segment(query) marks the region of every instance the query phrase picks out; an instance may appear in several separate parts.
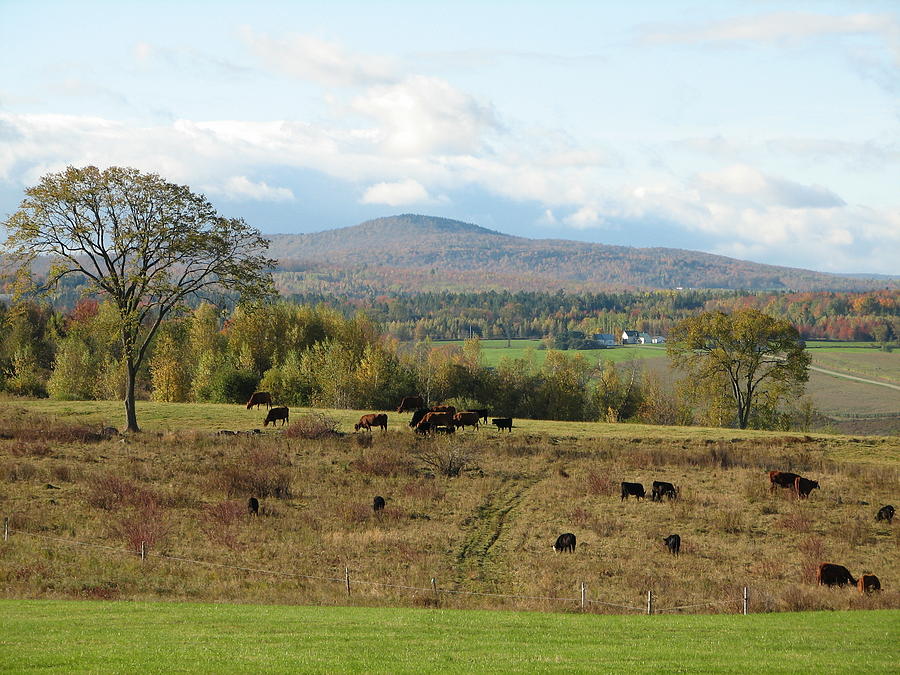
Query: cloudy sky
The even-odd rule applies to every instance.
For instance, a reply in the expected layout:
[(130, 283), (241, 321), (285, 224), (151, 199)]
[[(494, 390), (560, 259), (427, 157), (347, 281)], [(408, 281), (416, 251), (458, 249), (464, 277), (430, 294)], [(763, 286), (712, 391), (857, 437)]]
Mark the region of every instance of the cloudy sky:
[(696, 249), (762, 262), (836, 272), (900, 274), (900, 3), (886, 1), (602, 2), (388, 2), (194, 2), (0, 1), (0, 219), (15, 211), (24, 188), (67, 165), (128, 165), (159, 174), (206, 194), (226, 216), (241, 216), (264, 232), (307, 232), (352, 225), (373, 217), (410, 212), (446, 216), (517, 235)]

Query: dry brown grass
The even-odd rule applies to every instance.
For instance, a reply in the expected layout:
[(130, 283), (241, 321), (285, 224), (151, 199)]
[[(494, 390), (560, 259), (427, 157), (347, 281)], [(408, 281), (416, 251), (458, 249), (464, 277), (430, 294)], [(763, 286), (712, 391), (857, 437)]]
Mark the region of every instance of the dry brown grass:
[[(150, 433), (101, 442), (0, 439), (0, 468), (14, 466), (15, 482), (0, 482), (0, 507), (16, 529), (135, 551), (143, 540), (151, 555), (145, 562), (99, 549), (66, 547), (16, 533), (0, 549), (0, 572), (8, 597), (62, 596), (321, 603), (348, 603), (343, 584), (180, 563), (154, 557), (155, 553), (285, 573), (342, 578), (346, 566), (354, 579), (430, 588), (431, 577), (444, 589), (574, 598), (584, 580), (590, 598), (637, 607), (652, 588), (661, 607), (740, 597), (740, 587), (750, 586), (752, 610), (900, 607), (900, 527), (873, 521), (878, 504), (890, 503), (900, 485), (898, 463), (836, 460), (851, 441), (784, 435), (760, 439), (640, 436), (583, 438), (532, 434), (458, 434), (453, 438), (420, 439), (406, 429), (370, 434), (364, 446), (352, 434), (309, 439), (279, 434), (225, 438), (193, 431)], [(879, 575), (886, 591), (864, 599), (851, 589), (831, 590), (815, 586), (815, 568), (826, 560)], [(432, 606), (431, 594), (358, 583), (349, 603)], [(621, 480), (670, 481), (681, 488), (678, 501), (619, 501)], [(767, 469), (797, 470), (823, 485), (800, 503), (786, 489), (769, 495)], [(554, 608), (553, 603), (457, 595), (440, 597), (441, 607)], [(453, 477), (429, 464), (427, 452), (452, 450), (469, 460)], [(572, 531), (579, 538), (576, 554), (553, 554), (550, 547), (559, 533)], [(671, 532), (682, 535), (682, 556), (670, 556), (660, 541)], [(246, 498), (260, 497), (266, 517), (247, 516)], [(385, 511), (373, 513), (371, 500), (376, 493), (389, 499)], [(21, 452), (23, 442), (48, 445), (53, 452)], [(735, 605), (688, 611), (735, 611)], [(590, 611), (620, 611), (595, 604)], [(870, 438), (852, 447), (873, 448)], [(894, 452), (885, 440), (878, 452)]]

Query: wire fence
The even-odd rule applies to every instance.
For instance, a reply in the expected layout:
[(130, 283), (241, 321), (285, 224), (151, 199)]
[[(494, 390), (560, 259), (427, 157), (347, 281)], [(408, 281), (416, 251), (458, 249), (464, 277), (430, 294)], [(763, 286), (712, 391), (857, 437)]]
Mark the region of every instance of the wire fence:
[(208, 561), (146, 550), (142, 542), (139, 550), (118, 547), (37, 533), (9, 527), (9, 518), (5, 518), (3, 539), (7, 542), (12, 534), (19, 535), (55, 544), (77, 548), (96, 549), (140, 559), (154, 558), (192, 565), (303, 580), (337, 583), (345, 586), (348, 597), (352, 595), (352, 587), (357, 586), (367, 586), (412, 591), (437, 597), (442, 595), (484, 597), (512, 600), (570, 603), (586, 611), (590, 606), (599, 606), (649, 614), (654, 614), (717, 606), (737, 605), (739, 613), (749, 614), (749, 589), (744, 586), (741, 598), (713, 601), (668, 607), (655, 607), (656, 595), (651, 591), (646, 591), (646, 604), (642, 606), (620, 604), (587, 597), (587, 584), (581, 581), (579, 597), (564, 597), (529, 595), (444, 588), (438, 586), (436, 577), (431, 578), (431, 587), (361, 579), (351, 576), (349, 567), (345, 568), (343, 576), (312, 575), (255, 567)]

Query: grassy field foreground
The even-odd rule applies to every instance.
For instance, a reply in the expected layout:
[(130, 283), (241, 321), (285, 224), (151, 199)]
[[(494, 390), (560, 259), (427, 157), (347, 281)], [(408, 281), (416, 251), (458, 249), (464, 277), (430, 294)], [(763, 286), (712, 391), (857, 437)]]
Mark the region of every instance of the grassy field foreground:
[(900, 611), (801, 613), (773, 615), (678, 617), (621, 617), (513, 612), (157, 603), (25, 601), (0, 601), (3, 631), (0, 635), (0, 670), (20, 672), (41, 671), (336, 672), (596, 671), (643, 672), (895, 672), (900, 654)]

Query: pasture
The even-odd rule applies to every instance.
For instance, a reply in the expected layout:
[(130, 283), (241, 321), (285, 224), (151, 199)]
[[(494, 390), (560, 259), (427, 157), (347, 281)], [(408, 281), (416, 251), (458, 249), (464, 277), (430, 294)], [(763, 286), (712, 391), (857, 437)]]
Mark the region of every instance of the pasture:
[[(147, 431), (139, 435), (105, 440), (73, 433), (66, 420), (95, 423), (120, 419), (119, 403), (92, 417), (92, 403), (20, 402), (0, 412), (0, 514), (10, 517), (10, 541), (0, 543), (0, 570), (5, 598), (228, 601), (245, 603), (572, 610), (584, 582), (589, 613), (640, 613), (648, 589), (653, 591), (659, 611), (738, 612), (742, 586), (751, 588), (751, 612), (824, 609), (895, 609), (900, 607), (900, 527), (873, 520), (878, 506), (894, 499), (900, 485), (899, 439), (517, 420), (511, 435), (488, 429), (458, 432), (455, 437), (416, 438), (404, 424), (409, 415), (390, 414), (389, 431), (348, 433), (358, 413), (342, 410), (337, 432), (308, 437), (288, 431), (222, 438), (214, 430), (258, 427), (263, 413), (234, 406), (141, 403), (139, 413)], [(853, 589), (822, 589), (813, 581), (817, 564), (826, 560), (847, 565), (854, 574), (876, 573), (885, 591), (864, 597)], [(642, 482), (647, 488), (654, 479), (674, 482), (680, 498), (660, 503), (619, 499), (620, 481)], [(799, 501), (787, 490), (768, 491), (768, 469), (796, 471), (822, 483), (807, 500)], [(549, 548), (562, 531), (578, 535), (576, 553), (554, 554)], [(661, 539), (674, 532), (683, 537), (680, 557), (669, 555)], [(247, 514), (248, 496), (260, 499), (260, 516)], [(373, 496), (385, 496), (387, 508), (374, 514)], [(454, 476), (442, 471), (451, 459), (459, 470)], [(347, 596), (346, 571), (352, 579), (352, 595)], [(293, 410), (294, 425), (304, 411)]]
[[(480, 341), (483, 365), (495, 368), (503, 358), (513, 359), (532, 358), (536, 367), (541, 367), (546, 359), (547, 350), (537, 349), (542, 341), (527, 339), (512, 339), (508, 348), (506, 339), (488, 339)], [(607, 349), (569, 350), (563, 352), (570, 356), (577, 354), (582, 355), (588, 363), (595, 366), (602, 361), (609, 360), (619, 363), (636, 360), (667, 358), (664, 346), (652, 345), (625, 345)], [(444, 345), (462, 346), (463, 341), (436, 341), (432, 344), (436, 347)]]
[(516, 672), (578, 671), (807, 672), (895, 672), (900, 641), (900, 617), (896, 611), (799, 613), (775, 615), (615, 617), (554, 613), (269, 606), (195, 603), (0, 601), (4, 629), (0, 642), (0, 670), (20, 672), (44, 671), (189, 672)]

